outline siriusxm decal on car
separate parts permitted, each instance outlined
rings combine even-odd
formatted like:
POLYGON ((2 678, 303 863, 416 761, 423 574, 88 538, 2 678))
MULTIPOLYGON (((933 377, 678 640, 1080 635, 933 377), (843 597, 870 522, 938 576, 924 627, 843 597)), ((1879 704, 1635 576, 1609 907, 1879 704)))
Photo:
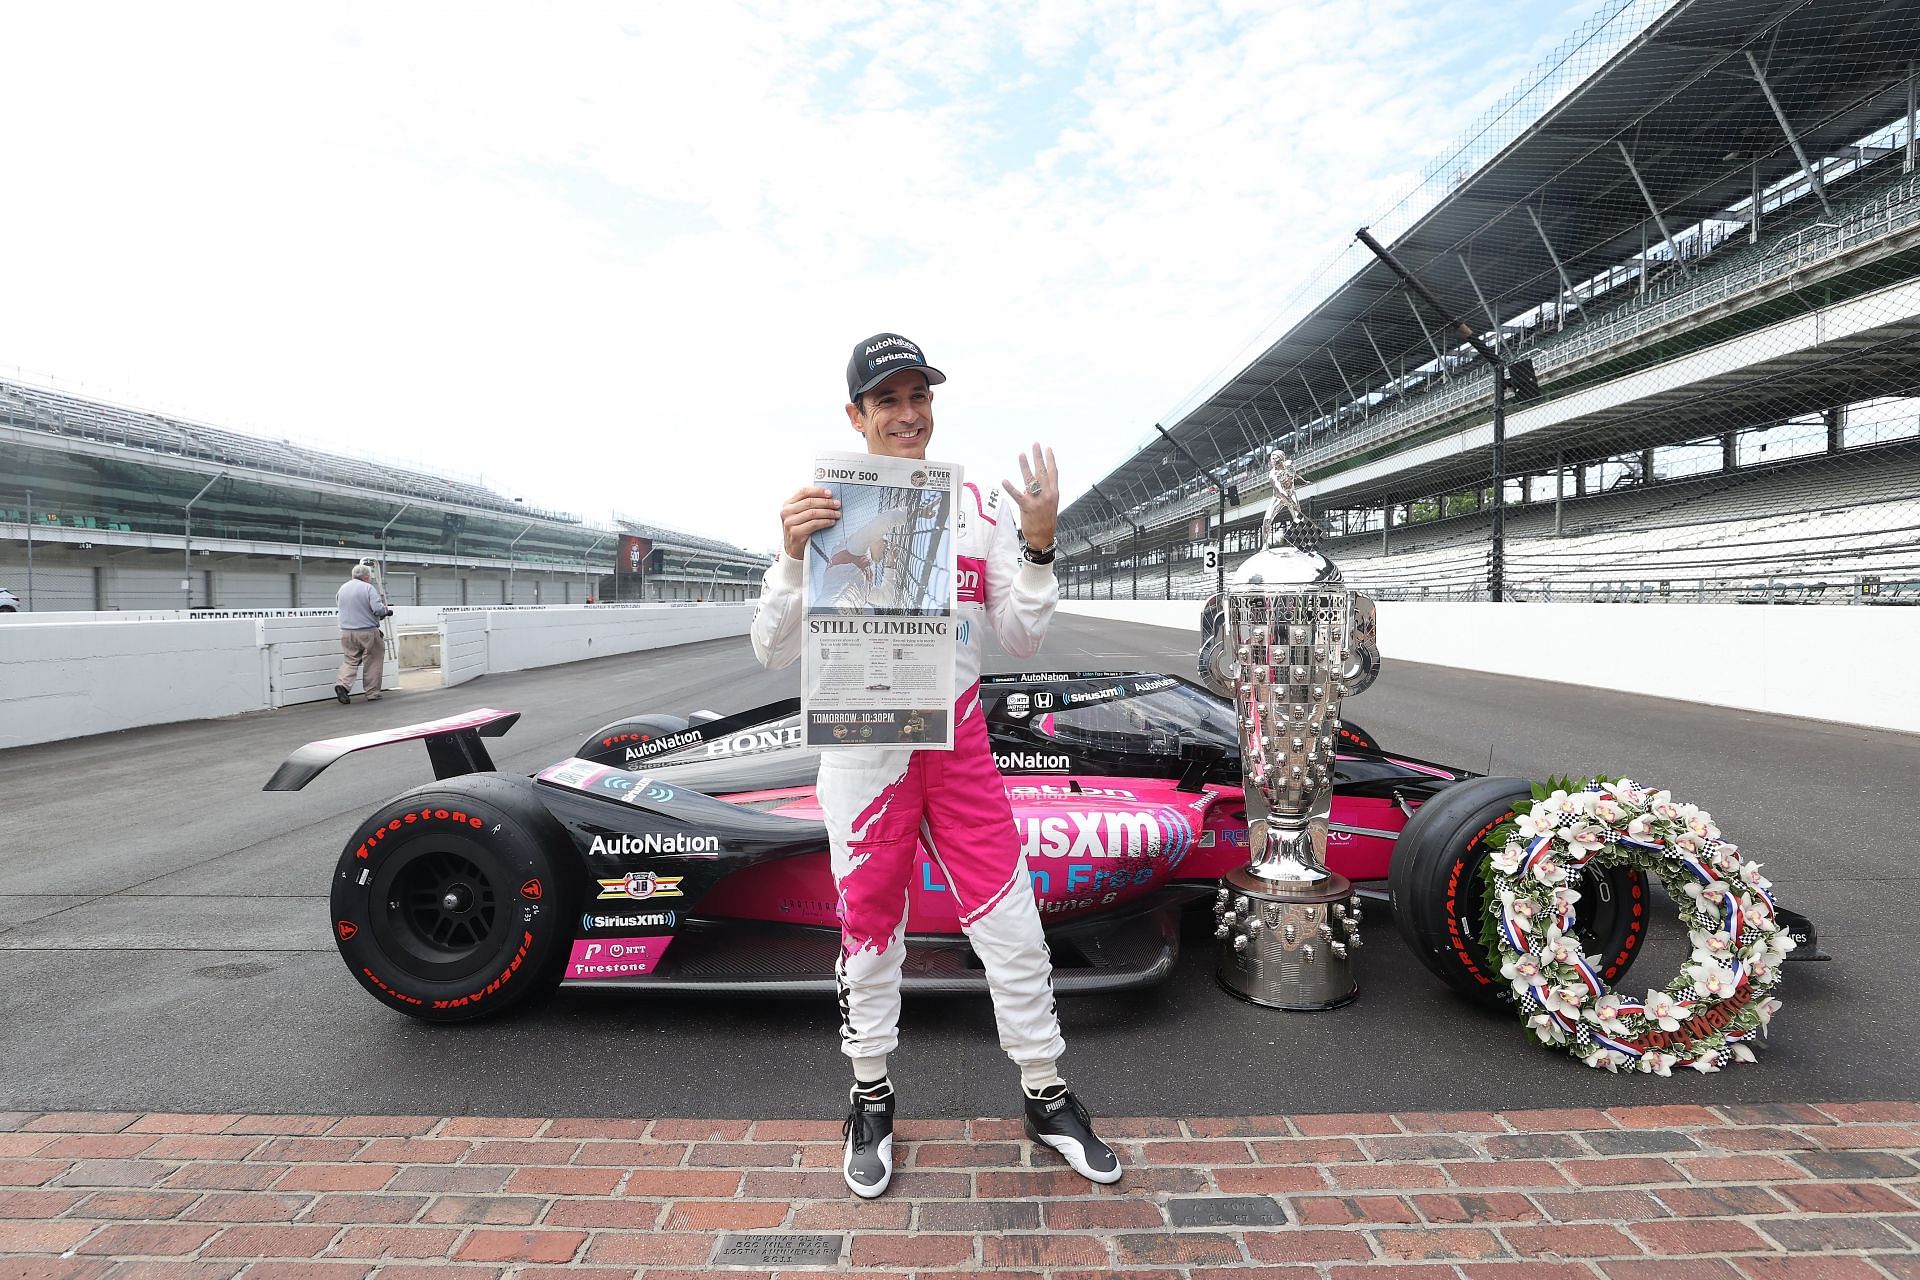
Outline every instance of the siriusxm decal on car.
POLYGON ((674 928, 676 923, 676 912, 670 910, 662 912, 653 912, 640 914, 608 915, 582 914, 581 923, 583 931, 644 929, 649 928, 674 928))
POLYGON ((641 834, 623 834, 610 838, 596 835, 592 838, 588 852, 592 855, 621 857, 666 854, 690 854, 717 853, 720 848, 719 838, 708 835, 689 835, 677 832, 667 833, 648 832, 641 834))
POLYGON ((645 900, 656 897, 683 896, 679 886, 683 878, 679 876, 660 876, 651 871, 637 871, 615 878, 602 878, 598 880, 601 891, 598 896, 600 900, 619 899, 645 900))
POLYGON ((1115 685, 1104 688, 1086 691, 1069 691, 1064 696, 1065 704, 1070 705, 1078 705, 1114 699, 1123 695, 1128 691, 1122 686, 1115 685))
POLYGON ((800 745, 804 734, 798 724, 770 729, 761 729, 744 731, 727 738, 711 741, 706 744, 706 756, 710 758, 752 753, 800 745))
POLYGON ((996 752, 994 757, 997 768, 1003 771, 1026 772, 1052 772, 1069 770, 1073 766, 1070 757, 1064 754, 1014 750, 1007 752, 996 752))
POLYGON ((1195 840, 1192 826, 1185 816, 1172 809, 1162 808, 1152 812, 1133 811, 1077 812, 1039 816, 1016 817, 1026 855, 1053 858, 1165 858, 1174 865, 1183 859, 1195 840))

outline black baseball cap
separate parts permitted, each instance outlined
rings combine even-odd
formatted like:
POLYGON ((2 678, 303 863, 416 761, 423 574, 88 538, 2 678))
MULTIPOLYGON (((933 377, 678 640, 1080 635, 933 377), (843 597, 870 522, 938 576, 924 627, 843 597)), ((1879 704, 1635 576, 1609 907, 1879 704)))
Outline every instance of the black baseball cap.
POLYGON ((856 345, 847 367, 848 397, 854 400, 901 370, 911 369, 923 372, 929 385, 944 383, 946 376, 928 364, 919 346, 897 333, 878 333, 856 345))

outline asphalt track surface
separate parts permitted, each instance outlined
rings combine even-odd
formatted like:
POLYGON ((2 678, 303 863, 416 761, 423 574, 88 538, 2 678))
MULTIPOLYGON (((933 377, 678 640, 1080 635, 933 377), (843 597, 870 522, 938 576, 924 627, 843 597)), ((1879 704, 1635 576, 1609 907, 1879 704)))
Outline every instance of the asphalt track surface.
MULTIPOLYGON (((835 1118, 845 1104, 832 1001, 702 1000, 572 988, 503 1021, 428 1027, 374 1003, 347 974, 331 944, 325 901, 329 871, 348 833, 374 804, 432 775, 415 744, 354 755, 299 794, 261 793, 273 765, 303 741, 425 720, 484 705, 523 710, 518 726, 491 745, 501 769, 526 773, 566 755, 596 726, 627 711, 736 710, 795 692, 796 675, 760 671, 742 639, 528 672, 345 707, 323 704, 0 752, 0 1110, 56 1110, 835 1118)), ((1709 1077, 1613 1078, 1525 1044, 1513 1016, 1466 1005, 1426 973, 1400 943, 1382 905, 1369 905, 1359 1001, 1339 1011, 1294 1015, 1241 1004, 1214 984, 1212 939, 1194 930, 1172 980, 1140 993, 1062 1000, 1067 1076, 1098 1114, 1180 1116, 1920 1097, 1920 1021, 1911 1009, 1914 924, 1920 919, 1911 830, 1920 737, 1646 699, 1637 695, 1389 662, 1378 684, 1346 711, 1393 750, 1507 774, 1623 772, 1711 808, 1729 837, 1766 863, 1783 901, 1815 918, 1834 963, 1790 965, 1773 1037, 1759 1064, 1709 1077)), ((893 1065, 905 1106, 926 1117, 1009 1114, 1016 1075, 998 1050, 987 1000, 909 1000, 893 1065)), ((1060 616, 1040 660, 1047 667, 1189 670, 1192 643, 1184 632, 1060 616)), ((1663 985, 1678 968, 1678 924, 1661 916, 1628 984, 1663 985)))

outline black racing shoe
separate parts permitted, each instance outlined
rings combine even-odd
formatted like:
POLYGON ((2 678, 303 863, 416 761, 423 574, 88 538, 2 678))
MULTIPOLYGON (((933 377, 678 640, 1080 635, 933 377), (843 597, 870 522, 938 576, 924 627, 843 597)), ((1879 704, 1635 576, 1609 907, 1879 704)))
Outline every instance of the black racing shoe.
POLYGON ((850 1189, 861 1198, 876 1198, 886 1191, 892 1175, 893 1120, 896 1095, 889 1081, 883 1080, 874 1085, 862 1086, 857 1083, 850 1092, 850 1111, 843 1128, 846 1138, 843 1156, 843 1175, 850 1189))
POLYGON ((344 705, 349 704, 350 698, 349 688, 345 685, 337 684, 334 687, 334 694, 338 702, 344 705))
POLYGON ((1111 1184, 1122 1178, 1122 1168, 1115 1153, 1093 1132, 1089 1115, 1084 1106, 1063 1084, 1055 1084, 1038 1095, 1025 1094, 1026 1130, 1032 1141, 1055 1149, 1077 1173, 1096 1183, 1111 1184))

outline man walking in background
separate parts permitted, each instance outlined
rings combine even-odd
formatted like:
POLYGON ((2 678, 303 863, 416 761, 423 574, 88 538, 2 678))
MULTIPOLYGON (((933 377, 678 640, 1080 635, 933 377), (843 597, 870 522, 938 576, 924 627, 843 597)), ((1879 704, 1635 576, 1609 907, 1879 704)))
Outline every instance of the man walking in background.
POLYGON ((350 578, 337 592, 343 656, 334 687, 335 696, 341 704, 347 704, 356 675, 361 677, 367 701, 380 700, 384 658, 384 639, 379 622, 392 614, 378 588, 373 585, 371 567, 361 562, 352 568, 350 578))

